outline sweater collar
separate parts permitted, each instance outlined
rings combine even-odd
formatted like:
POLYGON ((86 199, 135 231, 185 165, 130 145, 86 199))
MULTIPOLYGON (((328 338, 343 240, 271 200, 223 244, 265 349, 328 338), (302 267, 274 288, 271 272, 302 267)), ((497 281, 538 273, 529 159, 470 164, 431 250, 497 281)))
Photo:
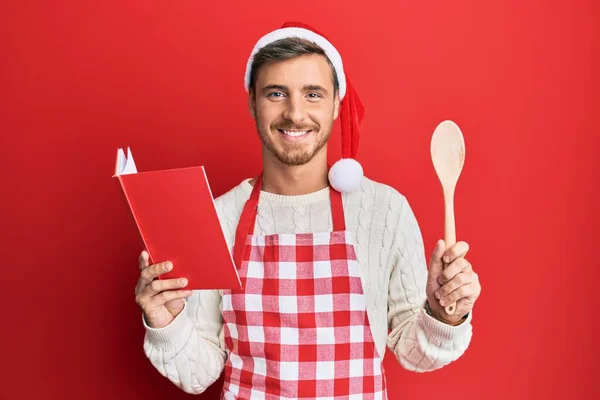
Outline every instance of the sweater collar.
MULTIPOLYGON (((263 201, 271 203, 287 205, 297 205, 310 204, 322 201, 329 200, 329 186, 320 190, 308 194, 298 195, 281 195, 268 192, 261 190, 259 201, 263 201)), ((241 187, 249 197, 253 188, 250 182, 252 178, 248 178, 242 182, 241 187)))

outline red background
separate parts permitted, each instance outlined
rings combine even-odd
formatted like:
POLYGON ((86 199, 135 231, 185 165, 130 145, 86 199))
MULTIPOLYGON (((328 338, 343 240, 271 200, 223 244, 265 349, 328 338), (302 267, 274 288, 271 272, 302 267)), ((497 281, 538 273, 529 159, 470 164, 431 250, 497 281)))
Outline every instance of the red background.
MULTIPOLYGON (((422 228, 428 256, 436 239, 443 235, 442 194, 430 160, 429 143, 434 127, 443 119, 454 119, 464 131, 467 161, 456 191, 457 236, 472 246, 468 258, 480 274, 483 290, 474 313, 474 338, 461 360, 433 373, 417 374, 402 370, 389 352, 386 359, 390 398, 449 399, 589 399, 600 394, 593 376, 599 376, 597 331, 592 328, 598 317, 598 162, 598 1, 375 1, 353 6, 347 1, 258 2, 143 1, 11 1, 0 5, 0 83, 2 215, 1 358, 0 398, 7 399, 35 398, 136 399, 174 399, 188 396, 157 373, 142 353, 143 326, 134 298, 137 257, 143 245, 112 177, 116 147, 132 146, 140 171, 204 164, 216 196, 259 171, 259 141, 247 110, 243 79, 247 57, 257 38, 287 20, 301 20, 323 30, 338 47, 367 109, 359 156, 369 177, 392 185, 409 199, 422 228)), ((330 148, 332 161, 339 156, 339 125, 330 148)), ((218 398, 216 385, 201 399, 218 398)))

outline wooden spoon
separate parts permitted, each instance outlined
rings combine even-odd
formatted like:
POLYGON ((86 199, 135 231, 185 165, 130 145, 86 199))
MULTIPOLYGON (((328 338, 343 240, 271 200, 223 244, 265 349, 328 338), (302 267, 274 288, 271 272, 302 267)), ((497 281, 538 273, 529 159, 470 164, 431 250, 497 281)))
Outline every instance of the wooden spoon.
MULTIPOLYGON (((444 204, 445 208, 444 239, 446 244, 446 248, 448 248, 456 243, 456 236, 454 212, 454 194, 457 182, 463 168, 465 157, 465 143, 462 133, 457 124, 449 120, 440 123, 434 131, 431 141, 431 155, 433 164, 443 190, 444 204)), ((456 302, 446 306, 445 310, 447 314, 452 315, 456 310, 456 302)))

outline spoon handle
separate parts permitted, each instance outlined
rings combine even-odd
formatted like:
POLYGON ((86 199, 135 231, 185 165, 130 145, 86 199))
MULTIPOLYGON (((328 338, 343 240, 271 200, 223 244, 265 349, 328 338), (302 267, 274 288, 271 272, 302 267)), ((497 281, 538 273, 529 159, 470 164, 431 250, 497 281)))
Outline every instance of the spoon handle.
MULTIPOLYGON (((454 245, 456 242, 455 218, 454 215, 454 195, 453 191, 449 191, 449 193, 445 193, 444 199, 445 201, 445 215, 444 234, 444 238, 446 245, 446 249, 454 245)), ((451 304, 446 306, 445 310, 448 315, 452 315, 456 310, 456 301, 451 304)))

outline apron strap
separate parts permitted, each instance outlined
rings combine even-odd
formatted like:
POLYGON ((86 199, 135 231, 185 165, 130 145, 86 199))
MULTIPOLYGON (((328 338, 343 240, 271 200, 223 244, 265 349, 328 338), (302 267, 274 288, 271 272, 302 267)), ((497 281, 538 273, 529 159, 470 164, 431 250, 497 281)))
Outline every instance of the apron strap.
POLYGON ((258 201, 262 184, 262 172, 257 179, 250 197, 245 203, 236 231, 234 247, 234 263, 238 269, 242 267, 243 251, 247 246, 246 245, 247 236, 253 234, 258 208, 258 201))
MULTIPOLYGON (((252 191, 250 197, 245 204, 236 230, 234 249, 234 262, 238 269, 241 268, 246 242, 248 235, 253 235, 255 226, 258 209, 258 203, 262 185, 262 172, 257 179, 252 191)), ((332 215, 333 231, 345 231, 346 227, 341 193, 329 186, 332 215)))
POLYGON ((330 196, 332 215, 333 231, 345 231, 346 229, 344 211, 343 206, 342 197, 341 193, 337 191, 330 186, 330 196))

